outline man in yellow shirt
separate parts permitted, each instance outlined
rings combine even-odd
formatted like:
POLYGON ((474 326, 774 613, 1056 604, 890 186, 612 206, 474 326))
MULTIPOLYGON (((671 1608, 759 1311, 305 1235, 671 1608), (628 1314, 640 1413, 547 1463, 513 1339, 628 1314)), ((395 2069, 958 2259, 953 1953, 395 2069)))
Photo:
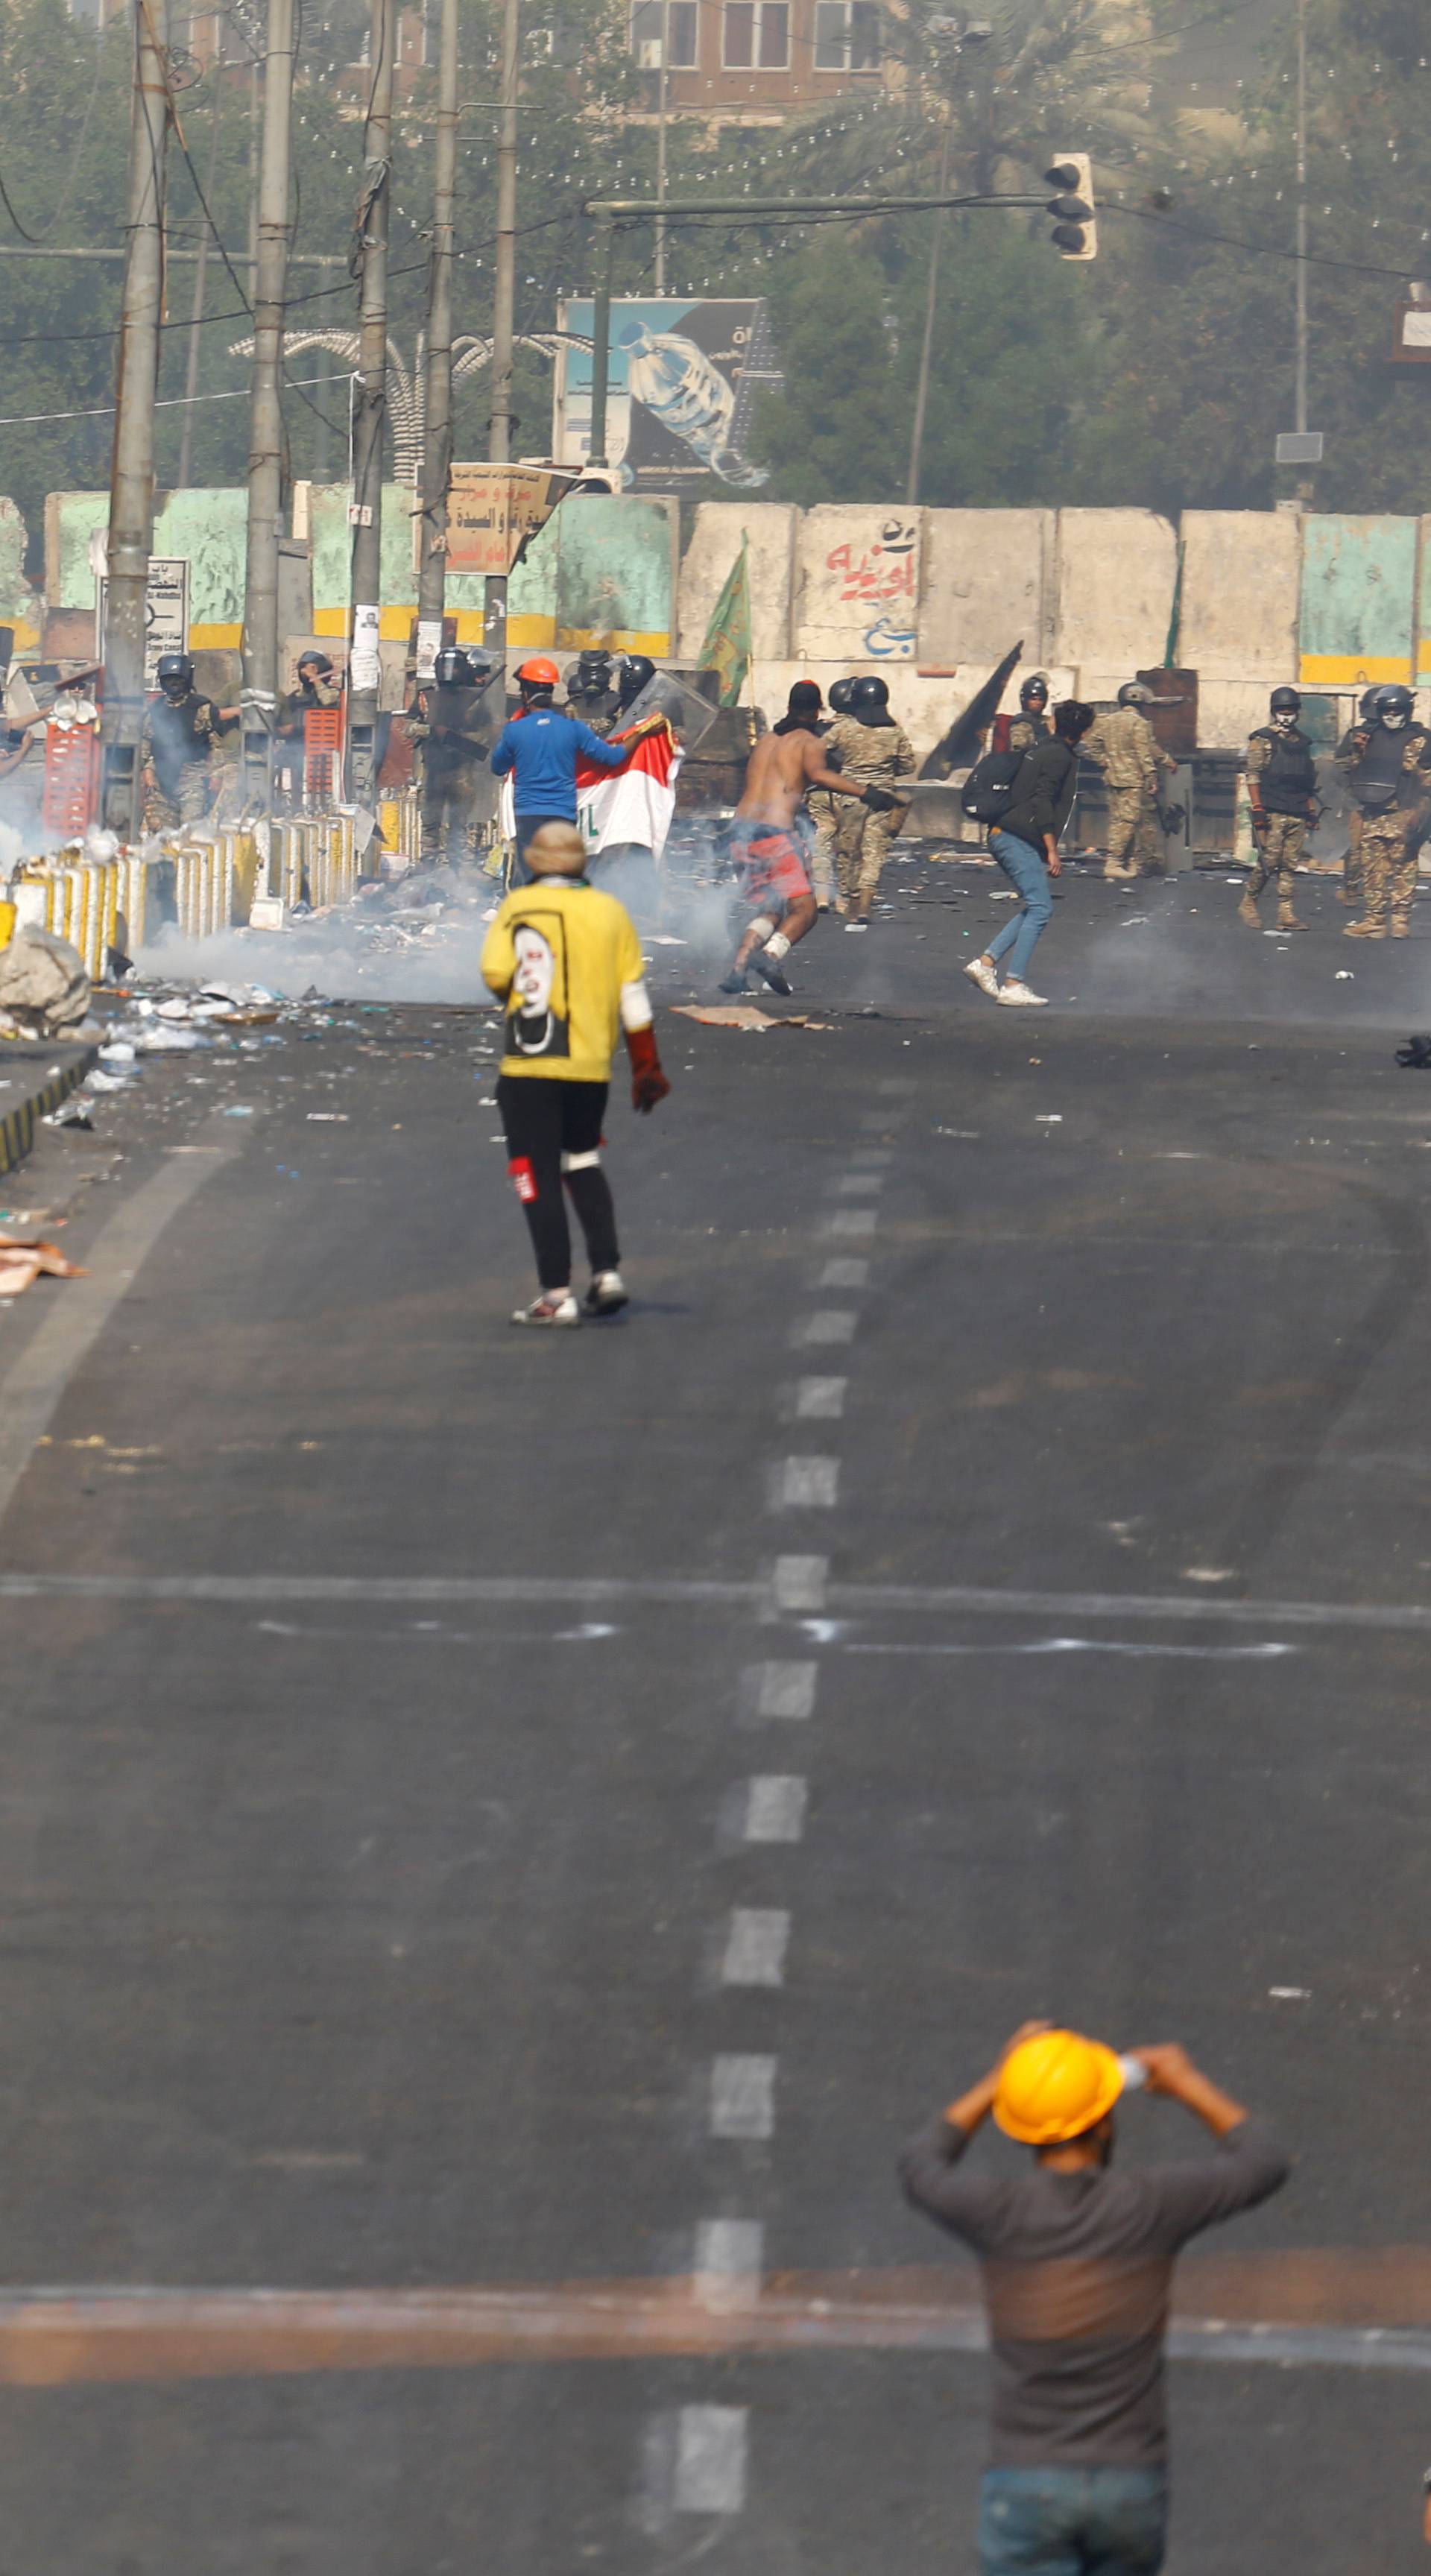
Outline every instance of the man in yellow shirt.
POLYGON ((506 1043, 495 1092, 509 1151, 509 1172, 525 1210, 537 1262, 540 1295, 511 1318, 517 1325, 566 1326, 618 1312, 629 1300, 621 1275, 612 1195, 600 1163, 602 1127, 617 1036, 624 1030, 631 1065, 633 1108, 649 1113, 670 1091, 658 1058, 640 942, 631 919, 617 899, 585 882, 586 848, 575 826, 550 821, 533 834, 524 854, 533 881, 507 895, 488 931, 480 960, 484 982, 506 1007, 506 1043), (571 1288, 571 1246, 562 1184, 566 1185, 586 1243, 593 1277, 580 1306, 571 1288))

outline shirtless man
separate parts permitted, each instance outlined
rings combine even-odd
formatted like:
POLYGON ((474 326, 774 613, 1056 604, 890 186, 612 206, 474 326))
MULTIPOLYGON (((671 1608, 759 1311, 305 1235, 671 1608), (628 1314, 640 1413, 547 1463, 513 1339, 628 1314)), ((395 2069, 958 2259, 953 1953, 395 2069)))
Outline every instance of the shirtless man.
POLYGON ((757 909, 738 946, 732 968, 719 989, 735 993, 748 990, 746 970, 751 963, 768 986, 784 996, 793 992, 782 961, 817 920, 817 902, 792 832, 796 811, 809 787, 819 787, 836 796, 854 797, 876 811, 885 811, 896 801, 881 789, 844 776, 828 766, 819 736, 801 726, 799 730, 763 735, 750 754, 743 793, 736 811, 730 851, 741 873, 744 894, 757 909))

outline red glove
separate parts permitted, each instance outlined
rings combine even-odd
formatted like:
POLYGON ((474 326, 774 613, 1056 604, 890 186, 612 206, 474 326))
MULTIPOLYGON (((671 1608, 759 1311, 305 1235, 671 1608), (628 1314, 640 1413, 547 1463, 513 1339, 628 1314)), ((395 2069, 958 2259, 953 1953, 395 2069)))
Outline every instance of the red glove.
POLYGON ((632 1097, 633 1109, 644 1114, 649 1112, 669 1094, 671 1087, 660 1065, 653 1027, 627 1031, 626 1038, 632 1073, 632 1097))

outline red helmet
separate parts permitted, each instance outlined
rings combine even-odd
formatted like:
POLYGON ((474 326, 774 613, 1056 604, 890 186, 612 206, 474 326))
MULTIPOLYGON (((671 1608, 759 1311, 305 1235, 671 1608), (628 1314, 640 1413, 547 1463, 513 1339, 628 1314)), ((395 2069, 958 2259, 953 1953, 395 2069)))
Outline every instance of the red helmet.
POLYGON ((560 676, 558 668, 554 661, 545 656, 537 656, 529 659, 520 666, 517 673, 518 681, 535 686, 557 686, 560 676))

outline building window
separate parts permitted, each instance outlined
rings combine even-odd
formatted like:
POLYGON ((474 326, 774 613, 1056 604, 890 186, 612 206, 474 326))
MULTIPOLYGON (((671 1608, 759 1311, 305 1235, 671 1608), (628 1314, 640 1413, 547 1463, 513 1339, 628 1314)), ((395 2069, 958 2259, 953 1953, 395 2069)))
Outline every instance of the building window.
MULTIPOLYGON (((694 69, 698 61, 698 0, 665 0, 664 14, 667 22, 669 47, 668 69, 694 69)), ((642 68, 660 69, 663 12, 662 0, 637 0, 631 12, 631 48, 642 68)))
POLYGON ((789 62, 789 0, 726 0, 723 16, 723 64, 726 69, 787 69, 789 62))
POLYGON ((877 0, 816 0, 814 64, 815 71, 840 73, 877 69, 880 58, 880 8, 877 0))

